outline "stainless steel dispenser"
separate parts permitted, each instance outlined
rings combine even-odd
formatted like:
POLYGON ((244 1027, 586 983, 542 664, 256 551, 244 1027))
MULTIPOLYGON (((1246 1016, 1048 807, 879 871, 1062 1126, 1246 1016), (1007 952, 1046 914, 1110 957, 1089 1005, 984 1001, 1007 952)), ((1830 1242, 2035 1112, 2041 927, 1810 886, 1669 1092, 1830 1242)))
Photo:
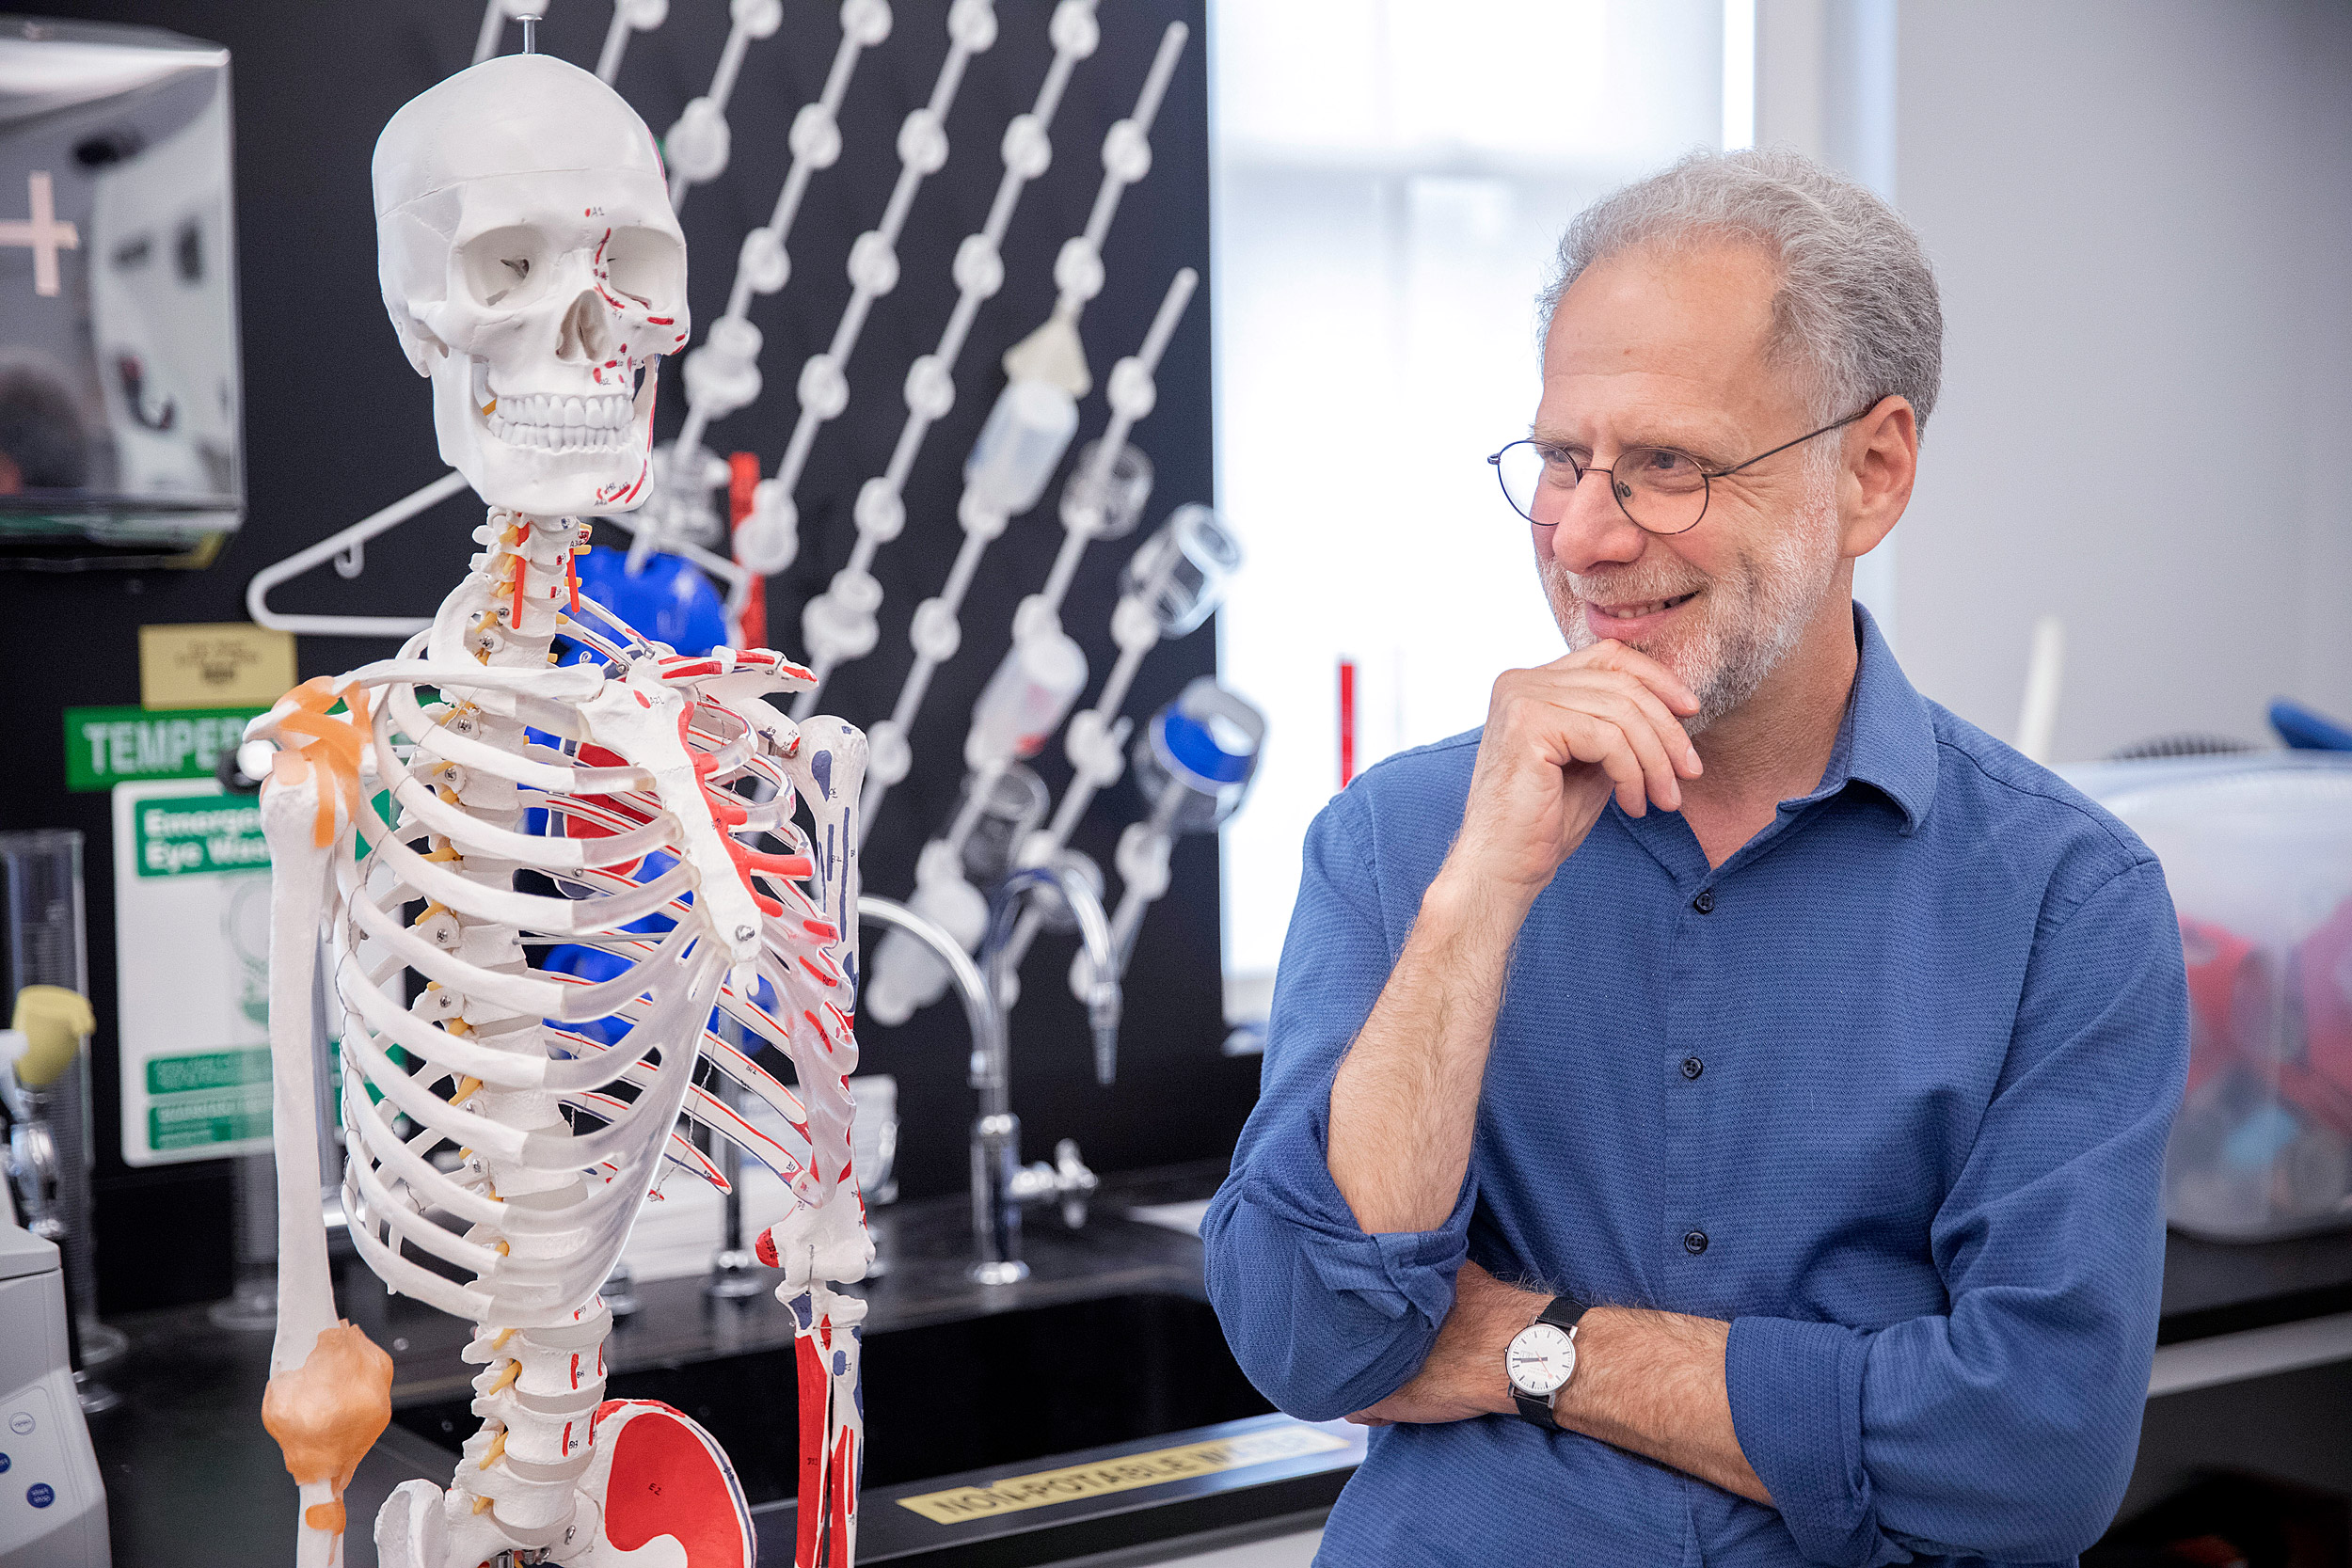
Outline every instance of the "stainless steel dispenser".
POLYGON ((227 50, 156 29, 0 15, 0 566, 60 570, 109 565, 203 565, 243 519, 244 487, 227 50))

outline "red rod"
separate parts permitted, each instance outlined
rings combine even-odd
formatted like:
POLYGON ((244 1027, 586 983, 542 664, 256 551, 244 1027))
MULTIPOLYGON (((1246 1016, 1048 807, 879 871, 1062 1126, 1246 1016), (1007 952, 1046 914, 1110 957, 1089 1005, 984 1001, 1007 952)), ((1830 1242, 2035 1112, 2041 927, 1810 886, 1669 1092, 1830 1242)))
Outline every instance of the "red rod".
POLYGON ((1351 783, 1355 771, 1356 704, 1356 665, 1354 660, 1343 657, 1339 662, 1339 722, 1340 784, 1343 789, 1351 783))

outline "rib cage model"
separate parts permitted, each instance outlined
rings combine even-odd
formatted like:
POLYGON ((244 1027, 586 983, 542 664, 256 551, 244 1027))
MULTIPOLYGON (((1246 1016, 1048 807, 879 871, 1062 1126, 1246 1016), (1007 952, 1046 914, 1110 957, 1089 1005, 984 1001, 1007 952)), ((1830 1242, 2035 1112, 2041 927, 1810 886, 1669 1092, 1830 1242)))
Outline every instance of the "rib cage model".
MULTIPOLYGON (((585 525, 492 509, 470 573, 400 657, 295 689, 252 729, 281 747, 262 804, 279 887, 271 1015, 282 1104, 291 1057, 308 1058, 310 973, 301 934, 326 927, 343 1027, 344 1200, 360 1257, 389 1287, 472 1321, 476 1433, 447 1493, 413 1481, 393 1497, 376 1528, 387 1564, 466 1568, 516 1550, 566 1562, 615 1561, 606 1494, 625 1427, 643 1416, 686 1429, 709 1449, 752 1561, 748 1515, 715 1443, 665 1407, 603 1401, 601 1345, 612 1321, 597 1294, 661 1159, 719 1174, 675 1128, 684 1114, 776 1170, 797 1198, 792 1215, 761 1239, 803 1334, 803 1562, 848 1563, 862 1426, 856 1399, 858 1300, 828 1287, 863 1276, 872 1255, 850 1158, 857 826, 865 738, 837 719, 792 722, 763 699, 813 685, 809 673, 765 649, 685 657, 634 631, 579 593, 571 568, 585 525), (631 959, 627 973, 598 984, 532 967, 531 944, 586 942, 631 959), (789 1141, 771 1139, 692 1081, 703 1061, 782 1114, 789 1141), (793 1061, 797 1096, 711 1029, 713 1008, 793 1061), (575 1026, 599 1018, 627 1021, 610 1045, 575 1026), (557 636, 593 652, 590 661, 554 666, 557 636), (556 895, 517 888, 520 870, 554 879, 556 895), (784 853, 758 853, 741 839, 774 834, 784 853), (425 980, 413 1006, 403 1002, 405 970, 425 980), (390 824, 368 801, 379 788, 395 803, 390 824), (623 928, 667 916, 666 933, 623 928)), ((313 1213, 306 1238, 286 1235, 271 1429, 349 1426, 349 1418, 306 1409, 305 1372, 358 1331, 335 1323, 313 1213)), ((305 1528, 332 1553, 341 1483, 380 1422, 322 1476, 304 1475, 305 1528)))

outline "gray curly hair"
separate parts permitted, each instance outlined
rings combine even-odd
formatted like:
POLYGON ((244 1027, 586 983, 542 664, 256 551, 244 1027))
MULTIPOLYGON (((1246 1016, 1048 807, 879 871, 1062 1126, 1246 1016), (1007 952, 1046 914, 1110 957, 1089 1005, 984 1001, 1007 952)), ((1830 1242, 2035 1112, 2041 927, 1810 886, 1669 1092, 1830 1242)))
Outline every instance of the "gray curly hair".
POLYGON ((1941 369, 1942 317, 1935 277, 1917 234, 1885 201, 1860 184, 1793 150, 1771 149, 1729 152, 1695 151, 1656 175, 1622 188, 1578 214, 1562 237, 1553 279, 1539 294, 1539 349, 1564 293, 1591 264, 1625 250, 1651 246, 1676 250, 1728 236, 1751 241, 1770 254, 1781 275, 1773 308, 1773 356, 1805 370, 1821 420, 1840 417, 1894 394, 1908 399, 1922 433, 1937 398, 1941 369))

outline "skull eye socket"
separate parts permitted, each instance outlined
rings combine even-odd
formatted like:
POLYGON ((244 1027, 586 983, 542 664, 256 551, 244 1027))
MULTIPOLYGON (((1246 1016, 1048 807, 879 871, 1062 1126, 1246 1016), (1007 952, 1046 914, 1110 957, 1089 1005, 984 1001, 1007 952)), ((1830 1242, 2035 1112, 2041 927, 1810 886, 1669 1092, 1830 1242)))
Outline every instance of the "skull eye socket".
POLYGON ((515 309, 530 301, 544 289, 548 271, 546 242, 534 230, 517 226, 487 231, 467 242, 460 252, 461 269, 473 297, 483 306, 515 309))
POLYGON ((683 293, 684 261, 682 248, 674 237, 653 229, 633 228, 615 230, 605 246, 602 263, 606 282, 614 293, 632 301, 649 312, 663 313, 663 306, 677 304, 683 293))

